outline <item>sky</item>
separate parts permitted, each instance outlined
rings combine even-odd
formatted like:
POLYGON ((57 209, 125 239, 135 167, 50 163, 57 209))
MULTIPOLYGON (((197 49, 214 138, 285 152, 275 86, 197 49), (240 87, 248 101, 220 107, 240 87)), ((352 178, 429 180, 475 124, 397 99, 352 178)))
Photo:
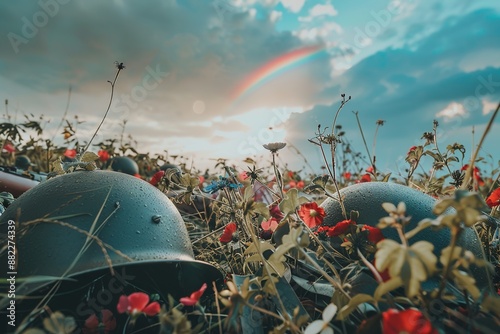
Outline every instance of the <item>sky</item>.
MULTIPOLYGON (((115 60, 126 66, 117 79, 110 111, 94 143, 120 136, 122 120, 127 120, 125 131, 137 141, 140 153, 164 153, 187 156, 198 168, 215 165, 212 159, 223 158, 246 170, 244 159, 250 157, 263 163, 271 158, 262 144, 281 141, 289 144, 280 153, 280 164, 319 173, 323 164, 319 148, 307 140, 315 137, 319 124, 329 132, 343 93, 352 97, 336 118, 353 150, 367 157, 355 112, 358 116, 370 153, 376 153, 379 171, 396 173, 405 168, 404 158, 410 146, 423 144, 422 133, 432 130, 433 120, 439 121, 439 142, 442 149, 456 141, 466 146, 468 158, 473 145, 477 143, 500 99, 500 2, 493 0, 406 1, 384 0, 335 1, 323 0, 153 0, 147 1, 42 0, 38 1, 1 1, 0 6, 0 98, 7 99, 9 115, 20 121, 23 114, 43 115, 47 134, 52 134, 62 143, 61 129, 56 132, 67 105, 69 86, 72 91, 66 118, 71 122, 76 114, 83 123, 78 125, 77 136, 81 142, 88 141, 102 118, 109 102, 112 82, 116 74, 115 60), (385 123, 377 129, 377 120, 385 123)), ((482 153, 496 166, 499 159, 500 125, 498 119, 487 138, 482 153)))

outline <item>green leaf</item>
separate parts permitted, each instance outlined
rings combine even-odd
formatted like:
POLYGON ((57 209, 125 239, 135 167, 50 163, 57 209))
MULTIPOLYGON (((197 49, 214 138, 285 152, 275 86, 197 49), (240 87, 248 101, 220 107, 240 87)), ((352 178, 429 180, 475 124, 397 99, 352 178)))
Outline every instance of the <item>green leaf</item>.
POLYGON ((415 228, 410 231, 404 234, 407 239, 410 239, 418 233, 423 230, 431 226, 432 226, 432 220, 428 219, 422 219, 415 228))
POLYGON ((388 293, 402 286, 403 286, 403 282, 401 278, 402 277, 394 277, 392 278, 386 282, 380 284, 377 288, 374 293, 374 298, 376 301, 380 301, 383 296, 388 293))
POLYGON ((80 161, 85 162, 91 162, 95 161, 99 159, 99 156, 93 152, 87 151, 86 151, 81 158, 80 161))
POLYGON ((467 272, 456 269, 455 268, 452 272, 453 276, 454 276, 454 280, 458 287, 462 289, 466 289, 475 300, 476 300, 481 296, 481 292, 480 291, 477 287, 475 283, 476 282, 474 278, 470 276, 467 272))
POLYGON ((298 198, 298 190, 295 188, 293 188, 288 191, 284 197, 284 199, 279 203, 279 207, 285 216, 285 217, 294 212, 300 204, 298 198))
POLYGON ((350 300, 348 304, 341 309, 337 315, 337 319, 339 320, 343 320, 349 316, 360 304, 368 303, 372 302, 371 303, 375 302, 375 300, 371 295, 365 294, 357 294, 350 300))
MULTIPOLYGON (((449 262, 451 251, 451 247, 449 246, 441 250, 440 262, 445 266, 449 265, 448 260, 449 262)), ((462 253, 462 248, 460 247, 455 246, 453 250, 453 254, 451 258, 451 259, 452 264, 455 260, 459 259, 462 253)))

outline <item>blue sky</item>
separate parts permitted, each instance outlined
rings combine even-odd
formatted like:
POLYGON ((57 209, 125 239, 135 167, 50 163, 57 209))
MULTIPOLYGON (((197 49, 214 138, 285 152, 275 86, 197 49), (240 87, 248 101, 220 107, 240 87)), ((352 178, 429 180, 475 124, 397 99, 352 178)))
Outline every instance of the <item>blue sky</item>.
MULTIPOLYGON (((54 131, 65 109, 68 87, 73 87, 68 116, 71 120, 76 114, 85 122, 77 127, 80 141, 88 140, 106 109, 110 91, 108 81, 115 75, 114 61, 123 61, 127 67, 120 75, 112 108, 98 139, 119 137, 121 129, 118 123, 127 118, 126 132, 134 137, 141 152, 167 152, 192 157, 199 167, 214 163, 209 158, 229 158, 238 166, 246 168, 242 160, 248 156, 259 159, 265 152, 261 145, 271 141, 284 141, 298 148, 318 173, 322 163, 318 149, 306 140, 313 137, 318 125, 330 127, 342 93, 353 96, 338 118, 354 150, 365 153, 353 111, 357 111, 371 150, 377 119, 386 122, 378 131, 376 152, 379 170, 396 172, 404 166, 403 158, 409 147, 420 143, 423 132, 431 130, 434 118, 439 121, 442 147, 460 141, 470 154, 472 142, 477 142, 500 98, 500 1, 443 1, 331 1, 277 0, 150 1, 42 0, 38 2, 0 2, 0 98, 8 99, 10 113, 43 115, 50 120, 45 131, 54 131), (290 51, 310 45, 325 46, 325 55, 295 67, 270 80, 234 105, 230 98, 231 91, 247 76, 265 63, 290 51)), ((500 133, 497 121, 486 141, 483 154, 491 154, 496 166, 500 133)), ((301 169, 304 161, 290 149, 285 149, 279 158, 294 168, 301 169)))

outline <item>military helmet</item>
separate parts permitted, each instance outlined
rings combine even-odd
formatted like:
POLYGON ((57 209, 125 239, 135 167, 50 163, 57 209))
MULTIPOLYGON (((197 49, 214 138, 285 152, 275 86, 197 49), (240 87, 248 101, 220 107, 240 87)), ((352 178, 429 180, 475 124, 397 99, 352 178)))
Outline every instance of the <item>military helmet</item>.
POLYGON ((112 170, 114 171, 123 173, 131 175, 135 175, 139 173, 139 168, 136 162, 132 159, 128 157, 123 156, 121 157, 115 157, 111 160, 110 165, 112 170))
MULTIPOLYGON (((58 294, 64 299, 61 305, 68 305, 79 298, 67 298, 75 291, 104 275, 109 275, 112 269, 119 274, 123 271, 134 277, 129 285, 139 290, 158 293, 164 298, 169 294, 176 298, 187 296, 206 282, 210 288, 213 281, 221 283, 222 273, 209 263, 195 260, 191 243, 183 219, 171 201, 158 189, 142 180, 126 174, 109 171, 94 170, 90 171, 79 171, 52 178, 29 190, 12 203, 0 217, 0 232, 6 235, 10 222, 16 223, 17 279, 16 295, 38 296, 37 303, 55 285, 60 284, 58 294)), ((7 252, 0 254, 0 260, 7 264, 7 252)), ((15 305, 24 301, 19 297, 15 305)))

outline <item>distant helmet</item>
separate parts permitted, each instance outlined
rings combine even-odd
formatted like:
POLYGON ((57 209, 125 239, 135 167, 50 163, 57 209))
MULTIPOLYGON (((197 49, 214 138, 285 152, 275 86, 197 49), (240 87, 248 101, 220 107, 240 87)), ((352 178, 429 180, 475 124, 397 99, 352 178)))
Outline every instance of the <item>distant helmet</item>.
POLYGON ((176 165, 167 163, 164 163, 160 168, 160 170, 165 171, 172 169, 179 173, 182 173, 181 169, 176 165))
MULTIPOLYGON (((204 283, 211 287, 211 281, 221 282, 222 273, 209 263, 195 260, 190 240, 183 220, 173 204, 163 193, 143 180, 122 173, 96 170, 75 172, 50 179, 25 193, 12 203, 0 217, 0 233, 7 235, 8 225, 16 222, 16 232, 17 278, 29 278, 25 282, 17 281, 16 296, 26 295, 43 297, 52 286, 61 284, 56 294, 67 308, 71 303, 74 311, 82 300, 71 296, 71 291, 88 288, 90 283, 105 275, 111 281, 110 268, 123 276, 123 272, 130 276, 129 292, 142 291, 157 293, 166 300, 168 294, 178 298, 189 295, 204 283), (49 279, 45 281, 31 277, 44 277, 49 279), (62 282, 55 277, 62 277, 62 282)), ((30 305, 31 299, 16 298, 16 310, 22 310, 21 302, 30 305)), ((0 255, 1 262, 8 264, 7 251, 0 255)), ((0 300, 0 315, 6 309, 0 300)), ((100 287, 91 290, 98 293, 100 287)), ((116 284, 108 284, 115 289, 116 284)))
POLYGON ((122 156, 123 157, 116 157, 111 160, 111 167, 113 171, 115 171, 131 175, 135 175, 139 173, 139 168, 136 162, 132 159, 131 158, 122 156))
POLYGON ((32 164, 30 159, 25 155, 20 155, 16 157, 15 163, 15 167, 22 169, 27 169, 31 166, 35 166, 35 164, 32 164))

